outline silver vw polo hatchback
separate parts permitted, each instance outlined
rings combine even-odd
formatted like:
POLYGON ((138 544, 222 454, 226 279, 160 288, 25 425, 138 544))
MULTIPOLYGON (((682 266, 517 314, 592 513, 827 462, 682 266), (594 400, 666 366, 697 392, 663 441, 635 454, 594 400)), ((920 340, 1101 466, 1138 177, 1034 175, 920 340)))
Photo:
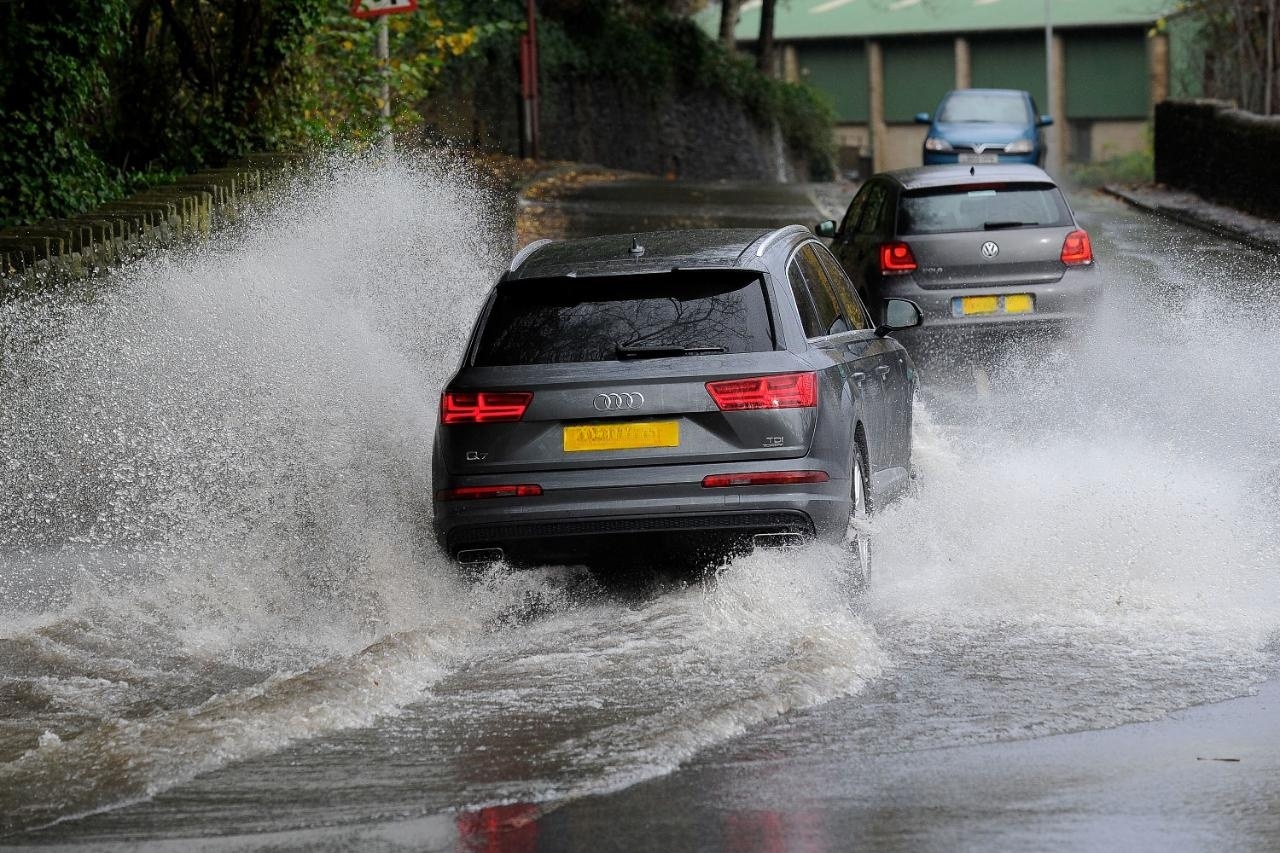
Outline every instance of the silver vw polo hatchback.
POLYGON ((877 309, 888 296, 916 301, 924 313, 927 328, 906 337, 908 346, 921 339, 944 340, 959 334, 1039 330, 1056 332, 1088 320, 1099 305, 1101 281, 1094 273, 1094 257, 1088 233, 1081 228, 1061 191, 1048 174, 1033 165, 932 166, 879 173, 868 180, 853 199, 841 223, 821 222, 816 232, 832 239, 831 249, 867 305, 877 309))
POLYGON ((866 573, 870 549, 856 519, 899 494, 908 483, 915 370, 911 358, 888 333, 919 324, 920 310, 904 300, 889 306, 887 323, 875 325, 834 258, 808 229, 793 225, 779 230, 672 231, 531 244, 517 255, 484 304, 457 372, 442 391, 434 448, 434 528, 441 547, 461 563, 576 563, 612 567, 674 558, 703 565, 750 546, 799 543, 811 537, 848 544, 856 569, 866 573))

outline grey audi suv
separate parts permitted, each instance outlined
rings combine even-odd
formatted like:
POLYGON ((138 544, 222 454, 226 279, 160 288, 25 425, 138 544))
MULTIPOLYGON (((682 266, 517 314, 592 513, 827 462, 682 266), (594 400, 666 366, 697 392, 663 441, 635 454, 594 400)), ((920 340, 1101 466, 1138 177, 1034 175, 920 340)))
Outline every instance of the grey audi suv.
POLYGON ((901 493, 909 481, 915 366, 889 332, 918 326, 921 312, 909 301, 895 301, 877 326, 833 257, 806 227, 790 226, 776 230, 671 231, 531 244, 519 253, 486 299, 457 372, 442 391, 433 457, 435 534, 443 550, 462 563, 581 563, 610 567, 674 557, 704 565, 738 549, 819 539, 847 543, 854 567, 865 573, 870 549, 857 518, 901 493))
POLYGON ((868 180, 856 195, 841 222, 825 221, 815 230, 832 239, 831 249, 867 305, 878 308, 888 296, 915 301, 924 313, 926 328, 903 338, 909 347, 925 338, 936 340, 993 332, 1058 331, 1086 322, 1096 311, 1101 295, 1089 234, 1079 226, 1066 199, 1049 175, 1033 165, 935 166, 878 173, 868 180))

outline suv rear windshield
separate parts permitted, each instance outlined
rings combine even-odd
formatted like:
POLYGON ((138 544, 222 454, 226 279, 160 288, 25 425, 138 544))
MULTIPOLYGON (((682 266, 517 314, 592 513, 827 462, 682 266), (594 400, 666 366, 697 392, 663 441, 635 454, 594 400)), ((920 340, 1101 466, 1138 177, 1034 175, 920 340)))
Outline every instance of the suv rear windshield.
POLYGON ((1007 229, 1013 228, 1067 226, 1072 224, 1069 210, 1058 187, 1050 184, 1002 184, 996 185, 949 187, 903 193, 898 212, 898 233, 902 235, 1007 229))
POLYGON ((627 276, 522 280, 500 285, 480 337, 474 361, 475 366, 492 366, 607 361, 630 357, 669 356, 770 351, 776 348, 764 285, 756 272, 702 270, 627 276))

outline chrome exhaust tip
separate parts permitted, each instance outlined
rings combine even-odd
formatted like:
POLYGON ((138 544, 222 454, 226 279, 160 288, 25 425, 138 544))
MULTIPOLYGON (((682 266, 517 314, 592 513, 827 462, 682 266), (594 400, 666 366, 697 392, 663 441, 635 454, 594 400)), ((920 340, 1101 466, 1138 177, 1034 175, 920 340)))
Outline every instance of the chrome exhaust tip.
POLYGON ((804 544, 804 538, 801 533, 789 532, 773 533, 755 534, 752 538, 752 543, 755 548, 776 548, 799 547, 804 544))
POLYGON ((505 556, 502 548, 498 547, 465 549, 459 551, 456 556, 456 560, 463 565, 473 565, 495 563, 503 561, 505 556))

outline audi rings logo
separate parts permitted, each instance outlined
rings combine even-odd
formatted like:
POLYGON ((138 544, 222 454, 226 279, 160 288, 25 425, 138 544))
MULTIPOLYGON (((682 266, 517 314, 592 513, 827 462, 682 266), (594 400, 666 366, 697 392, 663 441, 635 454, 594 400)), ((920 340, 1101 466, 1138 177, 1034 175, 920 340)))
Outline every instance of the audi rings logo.
POLYGON ((624 392, 620 393, 600 393, 593 399, 593 407, 600 412, 611 411, 634 410, 641 408, 645 401, 644 394, 637 392, 624 392))
POLYGON ((984 258, 991 259, 996 257, 999 253, 999 247, 994 241, 986 241, 981 247, 981 253, 984 258))

